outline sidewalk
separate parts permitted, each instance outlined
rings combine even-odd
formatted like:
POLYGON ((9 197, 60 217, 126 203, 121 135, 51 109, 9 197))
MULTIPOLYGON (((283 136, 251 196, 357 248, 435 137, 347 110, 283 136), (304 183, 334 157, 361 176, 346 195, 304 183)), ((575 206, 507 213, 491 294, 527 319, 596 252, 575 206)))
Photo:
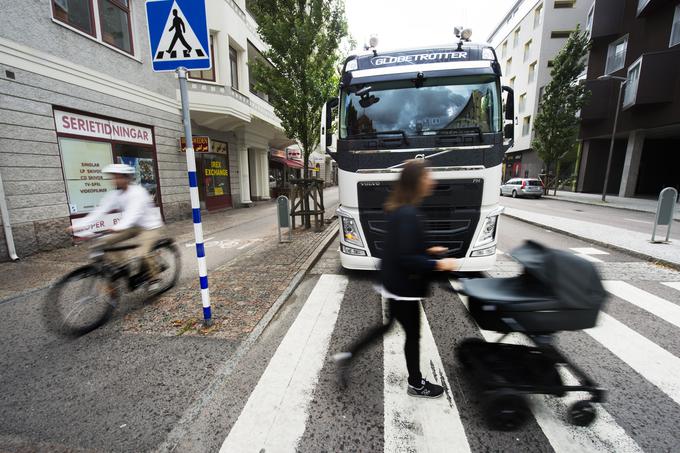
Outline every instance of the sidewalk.
POLYGON ((506 207, 504 215, 552 230, 585 240, 602 246, 622 251, 644 259, 656 262, 680 269, 680 242, 676 241, 666 244, 650 244, 650 235, 620 228, 597 224, 591 222, 544 214, 506 207))
MULTIPOLYGON (((606 202, 602 202, 600 194, 581 193, 558 190, 556 196, 552 195, 552 190, 549 195, 543 197, 549 199, 579 203, 635 211, 656 213, 658 199, 630 198, 607 195, 606 202)), ((680 204, 676 203, 676 208, 674 212, 674 219, 680 222, 680 204)))

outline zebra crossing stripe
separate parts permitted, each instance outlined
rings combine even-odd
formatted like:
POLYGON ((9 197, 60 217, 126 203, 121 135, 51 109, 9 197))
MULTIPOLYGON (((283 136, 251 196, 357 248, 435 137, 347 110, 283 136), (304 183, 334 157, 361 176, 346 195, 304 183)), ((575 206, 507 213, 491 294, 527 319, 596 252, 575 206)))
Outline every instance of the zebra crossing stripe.
POLYGON ((680 359, 643 336, 605 313, 600 313, 597 327, 584 331, 627 364, 643 377, 661 390, 680 405, 680 359))
MULTIPOLYGON (((530 395, 534 417, 553 448, 558 453, 612 452, 623 453, 639 453, 643 451, 637 444, 602 406, 598 407, 596 420, 589 427, 579 427, 565 424, 559 417, 566 412, 569 405, 579 399, 579 394, 571 393, 563 398, 553 398, 541 395, 530 395)), ((572 373, 563 367, 558 368, 563 381, 567 385, 577 385, 577 379, 572 373)), ((491 342, 497 341, 501 335, 495 332, 479 329, 485 340, 491 342)), ((531 344, 526 337, 515 336, 506 337, 506 342, 517 344, 531 344)), ((464 306, 468 309, 468 297, 459 294, 458 296, 464 306)), ((450 281, 453 289, 461 289, 462 283, 455 281, 450 281)))
POLYGON ((680 306, 638 288, 623 281, 603 281, 603 285, 607 291, 615 296, 641 308, 666 321, 680 328, 680 306))
POLYGON ((680 291, 680 282, 662 282, 662 284, 669 287, 680 291))
POLYGON ((434 400, 425 402, 419 399, 407 395, 407 376, 403 350, 405 338, 404 332, 397 323, 383 339, 384 349, 384 451, 388 453, 397 452, 432 452, 455 451, 459 453, 469 452, 470 449, 460 416, 451 392, 448 380, 426 316, 421 305, 421 338, 420 342, 421 372, 431 381, 443 386, 446 392, 444 396, 434 400))
POLYGON ((300 312, 278 347, 221 448, 220 453, 245 452, 294 452, 304 432, 310 403, 324 362, 348 280, 345 276, 324 274, 320 278, 300 312))

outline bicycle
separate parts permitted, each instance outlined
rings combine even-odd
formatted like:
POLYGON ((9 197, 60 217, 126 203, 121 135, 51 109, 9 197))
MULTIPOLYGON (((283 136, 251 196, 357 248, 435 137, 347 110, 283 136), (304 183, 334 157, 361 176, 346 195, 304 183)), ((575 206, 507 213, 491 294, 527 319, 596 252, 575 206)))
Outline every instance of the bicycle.
POLYGON ((52 286, 43 305, 43 313, 48 328, 58 334, 68 336, 78 336, 83 335, 105 324, 111 316, 120 300, 122 291, 126 288, 129 293, 145 286, 147 301, 156 297, 174 287, 178 280, 181 269, 180 251, 173 239, 165 238, 157 241, 153 249, 155 259, 159 270, 154 288, 150 289, 146 263, 139 257, 131 259, 120 265, 114 265, 104 258, 106 253, 125 251, 140 247, 136 244, 115 245, 90 252, 89 263, 65 275, 52 286))

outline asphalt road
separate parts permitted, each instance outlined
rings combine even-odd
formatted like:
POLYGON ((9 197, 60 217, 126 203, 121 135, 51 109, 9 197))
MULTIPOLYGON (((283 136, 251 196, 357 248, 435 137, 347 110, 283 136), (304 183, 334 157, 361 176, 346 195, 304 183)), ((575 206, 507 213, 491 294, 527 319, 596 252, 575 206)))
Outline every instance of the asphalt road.
POLYGON ((500 224, 498 263, 492 274, 509 277, 520 270, 506 253, 528 238, 590 257, 613 292, 595 330, 558 333, 556 342, 564 353, 609 392, 607 402, 598 407, 598 419, 590 428, 575 428, 566 422, 567 404, 559 398, 537 396, 530 399, 533 416, 522 430, 511 432, 490 431, 485 422, 479 388, 458 362, 454 349, 465 338, 486 338, 490 333, 480 331, 468 313, 462 299, 449 291, 446 279, 435 284, 432 296, 422 304, 428 325, 421 333, 421 363, 427 378, 447 383, 448 397, 434 401, 405 397, 405 367, 401 353, 401 339, 389 336, 355 360, 349 389, 342 391, 336 386, 332 354, 341 350, 367 327, 381 321, 381 303, 373 288, 375 274, 345 272, 339 268, 335 250, 329 250, 248 355, 220 387, 207 394, 190 432, 177 446, 178 451, 367 451, 468 451, 679 452, 680 438, 676 425, 680 417, 680 387, 676 377, 680 371, 680 274, 620 253, 598 249, 582 241, 506 218, 500 224), (638 297, 626 301, 635 291, 638 297))
MULTIPOLYGON (((611 208, 544 198, 539 199, 527 198, 513 198, 505 196, 500 198, 500 204, 508 207, 578 220, 586 220, 593 223, 621 228, 651 235, 654 224, 655 214, 651 213, 611 208)), ((680 222, 674 221, 671 230, 671 239, 680 240, 680 222)), ((658 234, 665 238, 666 227, 658 227, 658 234)))

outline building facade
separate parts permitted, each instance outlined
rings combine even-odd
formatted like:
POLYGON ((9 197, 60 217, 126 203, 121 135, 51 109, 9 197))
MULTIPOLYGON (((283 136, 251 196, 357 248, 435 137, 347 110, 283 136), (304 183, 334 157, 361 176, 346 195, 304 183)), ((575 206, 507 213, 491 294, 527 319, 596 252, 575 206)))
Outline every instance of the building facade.
POLYGON ((584 29, 590 2, 585 0, 516 0, 503 19, 488 38, 488 42, 494 47, 503 71, 503 84, 513 87, 515 95, 514 146, 507 151, 504 168, 504 180, 515 177, 538 177, 544 170, 543 163, 531 146, 533 135, 533 123, 538 109, 539 101, 545 87, 551 79, 550 75, 552 60, 564 45, 571 32, 579 25, 584 29))
POLYGON ((663 187, 671 186, 680 189, 680 81, 680 0, 596 0, 589 11, 588 21, 591 43, 586 84, 591 93, 589 103, 581 110, 581 127, 582 151, 577 189, 583 192, 602 193, 612 134, 615 138, 607 192, 623 196, 656 196, 663 187), (614 116, 618 109, 618 129, 613 133, 614 116), (621 101, 617 104, 620 89, 621 101))
MULTIPOLYGON (((136 180, 151 192, 166 222, 191 216, 185 157, 180 139, 183 132, 176 75, 152 73, 143 0, 42 0, 27 2, 0 0, 4 25, 0 33, 0 170, 15 246, 20 256, 70 244, 72 240, 65 230, 74 221, 91 211, 110 187, 100 170, 109 163, 127 163, 137 168, 136 180)), ((210 71, 190 72, 189 87, 202 208, 208 211, 246 204, 269 197, 268 151, 272 147, 286 147, 289 143, 265 94, 255 91, 247 63, 265 48, 256 31, 256 23, 246 9, 244 0, 207 0, 214 66, 210 71)), ((0 235, 0 261, 8 258, 5 235, 0 235)), ((105 222, 116 221, 114 212, 105 222)))

